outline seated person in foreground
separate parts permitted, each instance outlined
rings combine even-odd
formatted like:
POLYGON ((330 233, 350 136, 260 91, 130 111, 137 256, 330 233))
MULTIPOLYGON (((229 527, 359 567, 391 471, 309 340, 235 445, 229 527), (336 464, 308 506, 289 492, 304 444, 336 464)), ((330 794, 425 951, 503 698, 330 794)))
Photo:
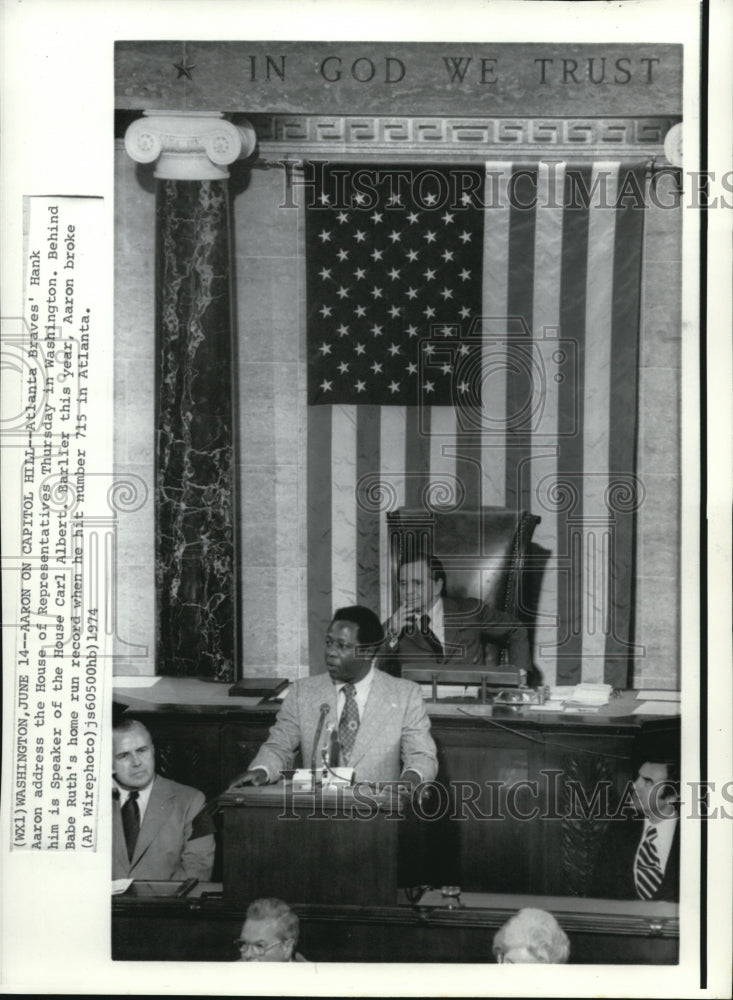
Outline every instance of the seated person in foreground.
POLYGON ((679 896, 680 833, 677 806, 679 795, 679 763, 675 760, 648 760, 641 765, 632 789, 637 814, 621 819, 611 819, 599 855, 592 884, 592 895, 599 898, 677 901, 679 896))
POLYGON ((215 841, 209 822, 195 819, 205 804, 204 794, 196 789, 171 781, 155 773, 155 752, 150 734, 143 724, 133 719, 124 719, 113 724, 113 879, 183 880, 194 877, 201 881, 210 881, 215 851, 215 841))
POLYGON ((305 767, 310 765, 310 755, 322 710, 328 710, 327 718, 337 729, 341 752, 340 765, 355 768, 355 781, 380 782, 400 779, 412 786, 433 779, 437 772, 436 750, 420 688, 412 682, 394 678, 375 668, 373 662, 375 649, 384 637, 377 615, 365 607, 356 605, 337 610, 326 634, 325 657, 327 672, 295 682, 289 689, 270 733, 246 772, 232 786, 278 782, 282 770, 291 768, 296 750, 300 747, 305 767))
POLYGON ((552 914, 546 911, 532 908, 525 908, 520 910, 505 923, 497 932, 493 941, 493 953, 498 963, 512 964, 529 963, 560 964, 568 961, 570 946, 568 938, 552 914))
POLYGON ((286 903, 276 898, 261 898, 254 901, 249 905, 239 938, 235 943, 240 949, 240 961, 277 962, 306 961, 296 950, 299 933, 299 919, 286 903))
POLYGON ((438 557, 421 556, 414 560, 403 562, 399 569, 400 606, 385 624, 386 639, 379 651, 378 666, 399 677, 402 669, 436 667, 442 671, 492 668, 487 661, 487 641, 506 646, 508 662, 507 668, 525 669, 529 679, 532 668, 527 632, 522 624, 476 600, 464 598, 452 598, 446 594, 446 573, 438 557))

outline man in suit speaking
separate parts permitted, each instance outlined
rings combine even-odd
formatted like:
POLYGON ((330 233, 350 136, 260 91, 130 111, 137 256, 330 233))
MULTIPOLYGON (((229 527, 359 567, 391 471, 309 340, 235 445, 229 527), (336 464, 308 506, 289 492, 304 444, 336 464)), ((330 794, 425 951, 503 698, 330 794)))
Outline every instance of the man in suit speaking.
POLYGON ((632 791, 637 815, 620 819, 612 819, 600 852, 593 880, 592 894, 598 898, 679 901, 680 841, 679 816, 677 808, 679 797, 679 763, 677 759, 659 760, 651 759, 641 763, 632 791))
POLYGON ((123 719, 113 724, 113 879, 182 880, 194 877, 201 881, 210 880, 215 851, 215 841, 208 819, 196 819, 205 804, 204 794, 197 789, 171 781, 155 773, 155 751, 150 734, 143 724, 133 719, 123 719))
POLYGON ((386 638, 379 652, 379 667, 399 677, 403 668, 436 667, 442 671, 478 669, 500 665, 491 662, 486 641, 507 647, 508 667, 525 669, 531 679, 532 667, 527 632, 521 623, 475 599, 453 598, 446 595, 446 573, 438 557, 422 555, 402 563, 399 570, 400 605, 385 625, 386 638))
POLYGON ((375 668, 373 662, 375 650, 384 637, 378 617, 368 608, 356 605, 337 610, 328 628, 325 643, 326 674, 312 676, 294 683, 288 691, 275 723, 247 771, 231 787, 249 783, 259 785, 278 781, 282 770, 292 767, 295 752, 300 746, 304 765, 310 766, 312 747, 321 745, 324 720, 329 720, 338 733, 341 765, 354 768, 354 781, 383 782, 399 779, 412 787, 435 778, 437 771, 436 751, 420 688, 412 682, 394 678, 375 668))

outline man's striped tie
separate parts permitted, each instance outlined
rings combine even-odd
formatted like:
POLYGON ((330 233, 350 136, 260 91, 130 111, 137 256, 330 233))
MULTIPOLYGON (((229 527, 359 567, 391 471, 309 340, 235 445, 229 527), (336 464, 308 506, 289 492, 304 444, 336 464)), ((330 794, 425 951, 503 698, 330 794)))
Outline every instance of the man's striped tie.
POLYGON ((634 870, 634 877, 637 894, 640 899, 649 900, 654 898, 662 882, 663 874, 657 847, 657 828, 650 824, 637 852, 634 870))

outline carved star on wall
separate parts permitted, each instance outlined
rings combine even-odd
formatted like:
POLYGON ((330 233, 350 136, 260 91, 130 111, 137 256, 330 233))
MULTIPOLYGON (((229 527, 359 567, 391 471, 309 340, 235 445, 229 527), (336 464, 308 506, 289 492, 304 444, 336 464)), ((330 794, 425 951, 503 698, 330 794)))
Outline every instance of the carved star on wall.
POLYGON ((178 71, 177 79, 186 78, 192 81, 191 71, 195 68, 195 64, 187 64, 184 60, 180 63, 174 63, 174 68, 178 71))

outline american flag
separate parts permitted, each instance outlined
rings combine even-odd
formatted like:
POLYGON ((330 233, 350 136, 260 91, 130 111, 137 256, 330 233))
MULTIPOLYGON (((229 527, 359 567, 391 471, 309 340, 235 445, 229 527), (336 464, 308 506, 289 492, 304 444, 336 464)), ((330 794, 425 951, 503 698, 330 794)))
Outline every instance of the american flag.
POLYGON ((390 509, 491 506, 530 510, 543 518, 533 538, 545 558, 533 638, 534 659, 548 684, 604 681, 623 688, 635 657, 644 654, 634 637, 635 517, 644 492, 635 475, 639 323, 644 212, 633 199, 617 200, 633 172, 636 189, 643 189, 643 169, 601 161, 574 169, 563 163, 487 163, 476 180, 477 168, 423 169, 422 187, 403 166, 404 181, 375 181, 379 168, 332 165, 314 166, 315 185, 306 217, 308 361, 308 488, 307 589, 311 672, 321 668, 323 631, 335 607, 358 602, 368 605, 385 619, 391 611, 386 513, 390 509), (592 197, 577 198, 578 182, 592 197))
POLYGON ((482 189, 483 172, 472 168, 440 169, 385 167, 346 169, 325 163, 316 171, 312 203, 307 211, 307 246, 309 397, 310 404, 367 403, 383 405, 480 405, 480 383, 472 378, 480 348, 472 322, 481 314, 483 214, 478 208, 476 191, 482 189))

